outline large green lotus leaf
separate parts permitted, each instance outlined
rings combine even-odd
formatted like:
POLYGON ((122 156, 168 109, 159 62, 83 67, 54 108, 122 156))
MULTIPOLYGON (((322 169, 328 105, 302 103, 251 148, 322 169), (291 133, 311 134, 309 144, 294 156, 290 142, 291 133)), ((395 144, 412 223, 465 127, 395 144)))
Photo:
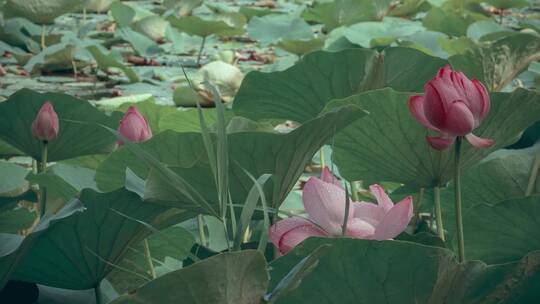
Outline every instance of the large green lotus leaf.
POLYGON ((488 90, 501 91, 518 75, 522 72, 526 70, 530 63, 535 61, 540 60, 540 37, 537 35, 520 33, 518 34, 509 34, 505 37, 492 42, 487 42, 479 47, 469 49, 465 54, 452 56, 449 60, 452 66, 462 71, 469 77, 476 78, 485 84, 488 90))
POLYGON ((303 11, 302 16, 305 20, 323 23, 328 31, 341 26, 351 25, 352 24, 363 21, 369 21, 381 19, 384 15, 391 1, 386 0, 382 1, 356 0, 336 0, 338 1, 324 2, 318 2, 312 7, 308 7, 303 11))
MULTIPOLYGON (((177 267, 171 269, 169 260, 175 261, 181 265, 181 261, 186 258, 191 249, 195 243, 195 238, 191 232, 180 226, 172 226, 147 237, 147 241, 148 247, 155 273, 159 276, 165 271, 169 272, 178 269, 177 267)), ((120 262, 119 267, 115 269, 107 276, 107 280, 114 286, 115 290, 121 293, 128 292, 152 280, 152 278, 143 242, 130 247, 124 259, 120 262), (129 272, 124 270, 129 268, 129 272)))
POLYGON ((14 156, 18 156, 23 155, 23 153, 5 142, 6 141, 0 140, 0 158, 6 158, 6 159, 14 156))
POLYGON ((29 181, 35 184, 38 184, 47 188, 47 195, 53 195, 56 197, 60 198, 64 201, 68 201, 77 196, 79 192, 86 188, 97 190, 95 179, 95 171, 90 169, 74 165, 58 163, 50 167, 45 173, 35 174, 31 173, 25 178, 29 181))
POLYGON ((344 35, 351 43, 359 45, 365 48, 369 48, 375 46, 385 46, 389 45, 398 39, 398 38, 408 36, 425 30, 421 23, 417 21, 412 21, 400 18, 386 17, 381 21, 374 21, 357 23, 348 27, 344 31, 344 35))
POLYGON ((0 233, 0 241, 2 245, 0 248, 0 290, 4 285, 9 279, 23 257, 24 258, 28 251, 42 235, 55 225, 64 221, 75 213, 83 211, 85 207, 78 201, 72 201, 60 210, 56 214, 42 218, 40 221, 29 235, 25 237, 20 235, 12 234, 0 233))
POLYGON ((153 56, 160 53, 162 51, 156 43, 156 42, 143 34, 136 31, 128 27, 117 29, 116 34, 121 39, 126 41, 130 44, 137 55, 146 57, 153 56))
POLYGON ((260 17, 253 17, 247 25, 247 30, 250 37, 264 44, 275 43, 283 39, 292 40, 309 39, 313 38, 313 33, 309 25, 302 19, 291 15, 281 14, 272 14, 260 17))
MULTIPOLYGON (((334 144, 334 158, 342 176, 349 180, 364 180, 369 183, 383 181, 399 182, 415 188, 445 185, 453 176, 453 148, 440 152, 429 147, 425 139, 428 131, 412 117, 407 104, 409 93, 400 93, 387 88, 363 93, 335 102, 336 105, 355 104, 370 113, 366 118, 356 121, 336 136, 334 144)), ((518 89, 512 93, 491 93, 491 109, 488 116, 474 132, 479 136, 494 139, 496 144, 487 149, 476 149, 466 142, 463 147, 462 160, 462 167, 464 171, 492 152, 513 143, 524 129, 535 122, 540 115, 540 94, 522 89, 518 89)))
MULTIPOLYGON (((205 152, 200 133, 176 133, 172 131, 165 131, 156 135, 150 140, 140 144, 143 149, 151 154, 161 162, 173 167, 191 167, 198 161, 205 152)), ((105 191, 111 191, 120 188, 124 186, 126 168, 128 167, 140 177, 146 178, 148 170, 147 166, 128 150, 123 148, 120 148, 110 155, 98 168, 96 174, 96 181, 100 190, 105 191)))
MULTIPOLYGON (((179 108, 174 113, 170 113, 161 117, 159 121, 159 129, 164 130, 172 130, 178 132, 201 132, 201 128, 198 113, 198 109, 194 108, 186 109, 179 108)), ((215 108, 206 108, 202 110, 205 122, 208 126, 212 126, 216 121, 216 112, 215 108)), ((226 111, 224 116, 233 116, 228 114, 232 111, 226 111)))
MULTIPOLYGON (((480 163, 466 171, 462 176, 462 202, 464 213, 477 205, 493 205, 499 202, 511 199, 517 199, 525 197, 535 156, 539 152, 540 146, 536 146, 527 149, 519 150, 500 150, 493 153, 480 163)), ((454 219, 454 191, 453 182, 446 188, 442 189, 441 194, 441 200, 444 207, 443 217, 447 223, 453 223, 454 219)), ((536 186, 533 186, 531 194, 540 193, 540 179, 537 179, 536 186)), ((454 225, 449 224, 445 228, 451 236, 454 234, 455 229, 454 225)), ((430 202, 434 199, 426 197, 430 202)))
POLYGON ((20 194, 28 189, 28 182, 24 179, 28 173, 27 169, 23 167, 10 162, 0 161, 0 196, 16 196, 20 194))
POLYGON ((112 57, 112 54, 107 54, 97 46, 88 46, 87 49, 89 53, 93 56, 97 64, 100 69, 106 72, 108 68, 114 67, 122 70, 131 83, 138 82, 140 77, 130 68, 119 62, 112 57))
POLYGON ((318 266, 300 283, 299 287, 281 299, 276 303, 341 303, 345 304, 372 303, 387 303, 391 304, 424 303, 474 304, 483 303, 528 303, 539 296, 538 288, 540 284, 540 252, 534 252, 519 262, 489 266, 479 261, 472 261, 465 264, 458 264, 450 250, 400 241, 373 241, 342 238, 329 239, 321 238, 309 238, 287 255, 271 263, 271 279, 270 286, 275 286, 288 270, 316 248, 324 244, 332 245, 320 258, 318 266))
POLYGON ((479 16, 473 14, 461 12, 457 10, 451 9, 448 7, 444 8, 432 7, 423 20, 423 25, 429 30, 442 32, 451 36, 465 36, 468 26, 476 21, 487 18, 481 15, 479 16))
POLYGON ((42 104, 46 101, 51 101, 58 115, 60 130, 57 139, 48 144, 48 161, 57 161, 72 158, 79 156, 101 153, 110 152, 116 138, 97 124, 102 124, 116 129, 118 118, 106 116, 86 101, 62 93, 40 93, 27 89, 22 89, 13 94, 4 102, 0 103, 0 138, 4 140, 9 144, 36 159, 41 159, 42 142, 32 137, 31 125, 42 104), (74 120, 82 123, 73 122, 68 120, 74 120))
MULTIPOLYGON (((233 202, 243 203, 254 182, 242 171, 245 169, 256 177, 266 174, 273 174, 273 181, 265 183, 268 194, 267 200, 277 207, 286 197, 317 150, 344 127, 362 116, 366 113, 355 107, 340 107, 309 121, 288 134, 249 131, 232 133, 228 135, 230 166, 229 178, 233 202)), ((200 133, 177 133, 165 131, 140 146, 162 162, 170 166, 201 193, 208 200, 217 205, 217 192, 200 133), (188 161, 196 161, 198 156, 204 156, 201 161, 190 165, 188 161)), ((125 168, 128 167, 145 179, 148 174, 148 168, 133 155, 126 151, 119 150, 111 155, 98 170, 97 177, 98 186, 108 189, 114 186, 119 187, 123 186, 125 168)), ((149 178, 145 195, 145 199, 166 201, 174 207, 186 208, 194 203, 183 197, 176 197, 164 183, 149 178)))
POLYGON ((465 241, 466 255, 468 259, 478 259, 484 261, 489 264, 504 263, 519 260, 529 252, 540 249, 540 238, 537 232, 540 228, 540 196, 536 195, 527 198, 507 200, 493 205, 483 204, 476 205, 466 212, 464 216, 465 241))
POLYGON ((190 35, 194 35, 202 37, 206 37, 215 34, 215 35, 228 37, 229 36, 240 35, 244 32, 243 28, 238 28, 228 25, 226 22, 217 20, 206 20, 196 16, 186 16, 181 18, 171 17, 167 18, 171 25, 180 31, 186 33, 190 35))
POLYGON ((35 23, 44 24, 53 23, 54 19, 64 14, 75 10, 82 7, 85 1, 83 0, 8 0, 2 9, 5 14, 9 16, 16 16, 25 18, 35 23))
POLYGON ((268 283, 268 274, 264 257, 260 252, 252 250, 227 253, 217 255, 183 269, 168 273, 163 276, 144 285, 135 291, 112 302, 116 304, 127 303, 174 303, 180 299, 184 303, 246 304, 251 303, 260 303, 266 292, 268 283))
POLYGON ((6 204, 2 204, 0 211, 0 233, 19 233, 21 230, 30 228, 33 225, 37 215, 35 211, 18 205, 16 201, 6 204))
POLYGON ((467 29, 467 37, 472 39, 479 40, 484 36, 490 34, 504 32, 513 32, 510 28, 503 26, 495 21, 490 19, 491 20, 484 20, 476 22, 470 25, 467 29))
POLYGON ((429 56, 418 50, 397 47, 386 49, 382 54, 368 49, 350 49, 334 53, 320 51, 309 54, 304 57, 294 66, 284 71, 271 73, 253 72, 247 74, 234 100, 233 107, 235 113, 252 119, 275 118, 291 119, 295 121, 302 122, 317 116, 329 101, 347 97, 364 91, 387 87, 391 87, 400 91, 422 91, 425 83, 435 75, 438 69, 447 62, 438 58, 429 56))
POLYGON ((138 221, 154 226, 159 226, 172 215, 169 209, 154 205, 143 203, 138 195, 123 189, 107 193, 99 193, 89 189, 82 191, 79 199, 87 210, 58 223, 46 231, 35 240, 32 246, 17 268, 13 278, 17 279, 65 289, 89 289, 95 287, 121 260, 127 252, 129 247, 139 242, 149 233, 149 229, 138 221))
POLYGON ((528 1, 524 0, 488 0, 487 3, 496 7, 497 8, 501 9, 518 8, 525 7, 529 5, 528 1))
POLYGON ((288 40, 290 39, 280 40, 276 45, 276 46, 286 51, 294 54, 298 56, 301 56, 310 52, 321 49, 324 45, 324 37, 318 37, 313 39, 303 40, 288 40))

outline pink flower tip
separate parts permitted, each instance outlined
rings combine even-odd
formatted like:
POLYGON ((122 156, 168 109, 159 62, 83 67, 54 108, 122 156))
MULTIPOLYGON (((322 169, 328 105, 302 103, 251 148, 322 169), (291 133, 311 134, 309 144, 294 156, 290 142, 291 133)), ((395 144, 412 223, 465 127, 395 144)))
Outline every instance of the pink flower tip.
POLYGON ((59 131, 59 122, 57 114, 54 109, 51 103, 47 100, 41 107, 32 123, 31 127, 32 135, 39 140, 49 142, 54 140, 57 138, 59 131))
MULTIPOLYGON (((152 137, 152 132, 150 127, 147 121, 135 107, 130 106, 124 115, 119 124, 118 131, 121 135, 133 142, 138 143, 146 141, 152 137)), ((119 145, 123 145, 123 143, 120 139, 118 142, 119 145)))

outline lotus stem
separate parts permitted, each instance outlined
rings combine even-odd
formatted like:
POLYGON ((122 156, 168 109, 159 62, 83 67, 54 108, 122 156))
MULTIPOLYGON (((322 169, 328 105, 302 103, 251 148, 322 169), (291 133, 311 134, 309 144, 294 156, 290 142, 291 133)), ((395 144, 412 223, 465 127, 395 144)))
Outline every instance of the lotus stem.
POLYGON ((206 40, 206 36, 204 36, 202 41, 198 54, 196 64, 199 65, 200 65, 200 61, 204 48, 206 40))
MULTIPOLYGON (((48 142, 43 140, 42 155, 41 160, 38 169, 38 173, 45 173, 47 169, 48 147, 48 142)), ((46 207, 46 189, 44 186, 40 186, 39 191, 39 199, 40 213, 40 217, 43 217, 45 215, 46 207)))
POLYGON ((349 193, 347 188, 347 184, 345 184, 345 192, 346 196, 345 205, 345 210, 343 223, 342 228, 342 236, 345 236, 347 231, 347 227, 349 215, 350 202, 350 198, 349 193))
POLYGON ((415 231, 417 226, 420 218, 420 212, 423 200, 425 189, 426 188, 420 188, 420 192, 418 193, 417 202, 415 205, 414 217, 413 222, 413 228, 415 231))
POLYGON ((198 228, 199 236, 201 245, 204 246, 208 246, 207 243, 204 228, 204 219, 202 214, 200 214, 197 216, 198 228))
POLYGON ((150 275, 151 275, 152 279, 154 279, 157 277, 153 263, 151 254, 149 244, 147 239, 145 239, 144 238, 143 243, 144 248, 145 256, 148 266, 150 275))
POLYGON ((535 189, 535 186, 540 169, 540 150, 539 150, 536 155, 533 162, 530 173, 527 187, 525 192, 525 196, 529 196, 532 195, 535 189))
POLYGON ((433 188, 434 194, 435 215, 436 219, 436 223, 437 233, 440 239, 444 241, 445 241, 444 226, 443 227, 442 212, 441 203, 440 192, 440 188, 441 187, 437 186, 433 188))
POLYGON ((323 147, 321 147, 319 151, 320 161, 321 170, 322 168, 323 170, 325 166, 324 153, 323 147))
POLYGON ((356 181, 352 181, 350 182, 351 192, 351 196, 353 200, 354 201, 359 201, 358 192, 358 185, 356 181))
POLYGON ((100 283, 98 283, 94 288, 95 300, 96 304, 102 304, 103 302, 101 290, 100 285, 100 283))
POLYGON ((41 46, 42 50, 46 48, 45 39, 45 25, 42 25, 41 30, 41 40, 40 38, 41 46))
POLYGON ((455 206, 456 224, 458 240, 458 252, 459 262, 462 263, 465 261, 465 255, 464 234, 463 230, 462 209, 461 195, 460 166, 460 158, 462 141, 462 137, 457 136, 455 144, 455 175, 454 179, 455 197, 455 206))

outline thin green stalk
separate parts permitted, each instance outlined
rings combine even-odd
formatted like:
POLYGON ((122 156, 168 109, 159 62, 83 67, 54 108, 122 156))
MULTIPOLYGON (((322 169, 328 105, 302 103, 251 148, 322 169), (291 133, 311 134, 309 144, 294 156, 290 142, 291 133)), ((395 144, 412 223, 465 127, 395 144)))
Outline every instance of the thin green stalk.
POLYGON ((420 218, 420 212, 423 200, 425 189, 423 188, 421 188, 416 201, 416 204, 414 204, 415 209, 414 214, 413 225, 414 229, 416 229, 418 222, 420 218))
POLYGON ((101 292, 100 283, 98 283, 94 288, 94 289, 96 304, 102 304, 103 302, 102 294, 101 292))
POLYGON ((206 40, 206 36, 204 36, 202 41, 198 54, 196 64, 198 65, 200 64, 200 60, 202 55, 202 51, 203 52, 206 40))
POLYGON ((436 219, 436 226, 438 235, 441 240, 445 241, 444 229, 442 217, 441 199, 440 194, 440 188, 441 187, 437 186, 433 188, 434 194, 435 215, 436 219))
POLYGON ((42 25, 41 32, 41 46, 42 50, 46 48, 45 39, 45 27, 46 26, 42 25))
MULTIPOLYGON (((42 154, 40 165, 38 169, 38 173, 45 173, 47 169, 48 147, 47 141, 43 141, 42 154)), ((46 189, 44 186, 40 186, 39 202, 40 210, 40 217, 42 217, 45 215, 46 207, 46 189)))
POLYGON ((324 153, 323 147, 321 147, 320 151, 319 149, 320 163, 321 169, 324 169, 325 166, 324 153))
POLYGON ((455 143, 455 175, 454 179, 455 197, 455 204, 456 224, 458 240, 458 252, 459 262, 461 263, 465 261, 464 235, 463 228, 462 212, 461 195, 460 167, 461 155, 461 150, 462 138, 458 136, 455 143))
POLYGON ((149 244, 147 239, 144 239, 143 242, 145 256, 148 266, 151 277, 154 279, 157 277, 153 263, 151 254, 149 244))
POLYGON ((206 247, 208 246, 205 234, 204 225, 204 219, 202 214, 200 214, 197 216, 198 228, 199 236, 201 244, 202 245, 206 247))
POLYGON ((351 192, 351 196, 354 202, 355 201, 359 201, 358 190, 357 183, 356 181, 352 181, 350 182, 351 192))
POLYGON ((342 228, 342 236, 344 236, 346 235, 348 222, 349 216, 350 202, 350 198, 349 193, 347 188, 347 184, 345 184, 345 192, 346 196, 345 205, 345 210, 343 223, 342 228))
POLYGON ((531 170, 529 177, 528 184, 526 189, 525 196, 530 196, 534 192, 537 179, 540 169, 540 150, 539 150, 536 155, 532 165, 531 170))

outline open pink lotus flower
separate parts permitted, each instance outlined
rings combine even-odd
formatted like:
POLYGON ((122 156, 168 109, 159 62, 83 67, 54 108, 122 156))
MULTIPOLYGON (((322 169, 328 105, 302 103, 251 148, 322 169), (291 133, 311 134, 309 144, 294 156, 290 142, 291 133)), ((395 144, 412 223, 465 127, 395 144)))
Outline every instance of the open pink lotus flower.
POLYGON ((458 136, 463 136, 474 146, 478 148, 487 148, 493 144, 493 140, 475 136, 472 131, 478 127, 488 114, 490 107, 490 99, 486 89, 477 79, 469 80, 462 72, 454 71, 447 65, 440 69, 437 75, 424 86, 425 93, 423 96, 419 95, 411 96, 408 103, 410 111, 416 120, 429 129, 439 132, 441 136, 426 136, 427 141, 434 149, 443 150, 449 147, 458 136))
MULTIPOLYGON (((150 127, 147 121, 142 115, 135 107, 130 106, 119 123, 118 132, 132 142, 138 143, 146 141, 152 137, 152 132, 150 127)), ((117 143, 123 146, 123 142, 119 140, 117 143)))
MULTIPOLYGON (((283 255, 310 236, 319 236, 323 237, 334 236, 341 236, 344 222, 346 196, 345 191, 329 169, 324 168, 321 178, 311 177, 304 186, 302 197, 305 209, 308 214, 308 219, 300 217, 293 217, 282 220, 271 226, 269 230, 270 239, 283 255)), ((377 200, 377 205, 367 202, 355 202, 351 201, 347 226, 346 236, 363 239, 384 240, 392 239, 405 230, 413 214, 412 196, 408 197, 394 205, 382 187, 378 185, 371 185, 370 190, 377 200)))

